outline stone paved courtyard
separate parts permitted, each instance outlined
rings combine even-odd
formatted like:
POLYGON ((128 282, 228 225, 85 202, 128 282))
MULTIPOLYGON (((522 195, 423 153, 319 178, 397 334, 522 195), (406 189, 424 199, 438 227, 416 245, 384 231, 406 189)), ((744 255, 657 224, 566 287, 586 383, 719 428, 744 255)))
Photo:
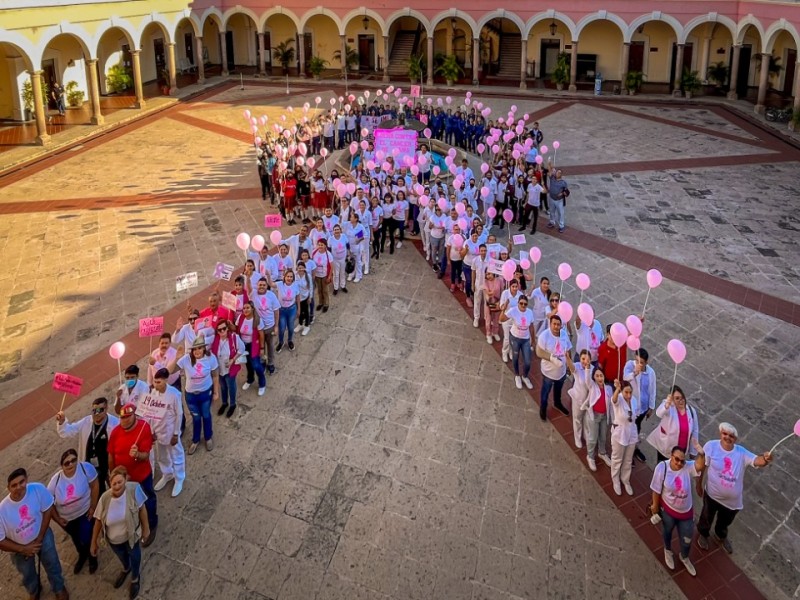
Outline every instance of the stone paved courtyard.
MULTIPOLYGON (((186 490, 177 500, 159 495, 162 524, 155 544, 145 554, 143 599, 354 599, 681 598, 685 594, 659 561, 660 551, 634 532, 644 518, 634 501, 619 509, 607 495, 608 477, 595 477, 552 425, 540 423, 533 397, 515 389, 511 374, 410 243, 393 257, 380 260, 373 273, 317 321, 293 354, 281 353, 266 396, 242 392, 241 409, 232 420, 215 422, 217 446, 189 457, 186 490)), ((60 371, 95 353, 107 362, 107 345, 134 329, 139 317, 161 314, 188 298, 174 291, 175 275, 197 270, 201 289, 210 285, 214 263, 242 261, 232 240, 239 231, 257 232, 263 217, 252 156, 243 141, 242 108, 277 119, 285 102, 281 87, 222 91, 102 143, 90 144, 37 173, 1 180, 0 235, 5 266, 0 275, 0 409, 9 409, 60 371), (49 205, 69 200, 69 209, 49 205)), ((796 303, 798 299, 797 198, 799 174, 797 150, 773 142, 767 133, 715 112, 679 110, 658 105, 607 110, 600 105, 512 98, 489 99, 497 116, 516 103, 522 111, 554 111, 539 118, 548 140, 561 139, 559 158, 573 191, 568 209, 568 237, 527 236, 544 250, 537 274, 554 278, 556 265, 564 260, 593 278, 587 295, 603 324, 622 319, 645 303, 644 273, 623 260, 584 249, 568 240, 585 232, 796 303), (724 132, 724 138, 655 121, 651 116, 724 132), (637 166, 638 161, 696 160, 696 167, 637 166), (588 165, 629 162, 620 172, 592 173, 588 165), (742 169, 724 161, 747 156, 742 169)), ((690 354, 677 379, 699 410, 702 439, 713 437, 720 420, 736 423, 742 444, 760 453, 785 434, 798 416, 796 373, 800 372, 800 337, 794 325, 667 280, 650 298, 643 344, 659 377, 662 398, 673 369, 664 347, 671 337, 683 339, 690 354)), ((744 510, 731 530, 735 562, 767 598, 786 599, 800 595, 800 445, 786 444, 769 470, 748 473, 744 510)), ((24 463, 35 480, 49 478, 66 443, 58 439, 51 419, 1 452, 2 473, 24 463)), ((99 582, 85 574, 67 579, 74 597, 113 598, 114 558, 103 554, 99 582)), ((725 577, 692 550, 700 574, 690 597, 711 597, 725 577)), ((0 559, 0 598, 22 598, 14 569, 6 558, 0 559)), ((331 94, 308 88, 291 96, 295 107, 331 94)), ((70 573, 75 552, 58 533, 63 562, 70 573)), ((86 412, 89 396, 67 410, 72 420, 86 412)), ((638 501, 647 496, 643 474, 635 483, 638 501)), ((567 282, 563 294, 576 306, 578 292, 567 282)), ((90 396, 111 393, 113 379, 90 396)))

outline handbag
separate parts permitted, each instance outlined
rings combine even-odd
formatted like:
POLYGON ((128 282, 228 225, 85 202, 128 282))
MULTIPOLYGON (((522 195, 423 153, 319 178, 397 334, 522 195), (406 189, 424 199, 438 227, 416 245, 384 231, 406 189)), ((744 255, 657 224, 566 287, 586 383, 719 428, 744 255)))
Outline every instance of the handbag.
POLYGON ((345 272, 346 274, 350 274, 354 272, 355 270, 355 261, 354 257, 351 256, 346 259, 345 266, 345 272))

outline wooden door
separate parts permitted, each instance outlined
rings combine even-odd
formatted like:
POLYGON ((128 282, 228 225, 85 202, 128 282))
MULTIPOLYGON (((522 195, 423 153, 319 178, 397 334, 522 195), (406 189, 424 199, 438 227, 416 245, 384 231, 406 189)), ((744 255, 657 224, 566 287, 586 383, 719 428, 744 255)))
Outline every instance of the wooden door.
POLYGON ((645 43, 641 41, 635 41, 630 44, 629 52, 628 71, 635 71, 644 72, 644 57, 645 43))
POLYGON ((370 71, 374 70, 374 36, 359 34, 358 39, 359 71, 370 71))
POLYGON ((195 64, 194 57, 194 38, 192 33, 184 33, 184 41, 185 55, 190 64, 195 64))
POLYGON ((797 58, 797 49, 787 49, 787 59, 785 63, 785 74, 783 92, 786 97, 790 97, 794 95, 793 87, 794 83, 797 58))

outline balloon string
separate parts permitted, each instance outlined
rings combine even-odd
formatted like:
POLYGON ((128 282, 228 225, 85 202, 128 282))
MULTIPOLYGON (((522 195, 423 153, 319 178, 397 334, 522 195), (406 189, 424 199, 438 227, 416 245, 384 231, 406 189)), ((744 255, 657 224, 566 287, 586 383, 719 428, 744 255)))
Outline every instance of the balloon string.
POLYGON ((795 436, 795 435, 796 434, 792 433, 783 438, 774 445, 769 452, 769 454, 772 454, 778 446, 782 444, 784 442, 795 436))
POLYGON ((669 390, 669 394, 671 394, 674 388, 676 380, 678 365, 677 361, 675 364, 674 374, 673 377, 672 384, 669 390))
POLYGON ((559 294, 559 302, 562 298, 563 294, 563 288, 564 282, 565 281, 561 280, 561 284, 559 294))
POLYGON ((123 381, 122 379, 121 366, 120 360, 121 359, 117 358, 118 368, 118 372, 120 385, 122 385, 123 381))
POLYGON ((646 316, 645 315, 647 304, 649 298, 650 292, 652 288, 648 287, 648 289, 646 297, 642 314, 642 317, 646 316))
POLYGON ((581 290, 580 295, 580 299, 579 304, 583 303, 582 302, 583 290, 581 290))

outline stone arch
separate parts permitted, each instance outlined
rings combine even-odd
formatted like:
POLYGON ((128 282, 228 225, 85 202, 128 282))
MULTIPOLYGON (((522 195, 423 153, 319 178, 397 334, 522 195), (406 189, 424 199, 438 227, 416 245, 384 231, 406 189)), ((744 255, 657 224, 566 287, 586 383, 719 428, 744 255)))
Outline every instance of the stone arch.
POLYGON ((96 55, 92 51, 92 45, 89 43, 92 38, 82 27, 69 23, 65 22, 59 25, 54 26, 45 31, 41 38, 38 45, 41 53, 37 61, 33 64, 39 64, 44 53, 49 44, 57 37, 63 35, 67 35, 76 40, 84 53, 86 59, 93 59, 96 55))
POLYGON ((229 9, 224 13, 222 26, 221 30, 223 31, 227 30, 229 19, 235 14, 243 14, 248 16, 252 20, 259 32, 262 32, 260 20, 254 11, 248 8, 238 5, 233 8, 229 9))
POLYGON ((737 26, 737 31, 735 39, 737 44, 742 44, 749 26, 753 26, 758 32, 761 46, 757 50, 760 54, 763 50, 765 42, 765 33, 761 22, 751 14, 749 14, 740 20, 737 26))
POLYGON ((96 49, 99 50, 99 45, 102 39, 107 33, 113 29, 117 29, 123 33, 127 39, 132 49, 136 48, 136 38, 133 33, 137 30, 126 20, 122 19, 112 18, 101 25, 97 32, 93 41, 96 49))
POLYGON ((388 35, 391 27, 394 23, 396 21, 404 17, 412 17, 418 20, 426 30, 427 35, 433 35, 433 31, 429 19, 420 12, 410 8, 405 8, 392 13, 386 20, 386 35, 388 35))
POLYGON ((207 20, 212 19, 210 20, 214 21, 220 31, 223 31, 223 24, 226 22, 220 10, 215 7, 210 7, 204 11, 203 15, 200 20, 200 28, 201 34, 204 30, 206 25, 207 20))
POLYGON ((521 35, 525 29, 525 24, 522 20, 516 13, 502 9, 497 9, 484 15, 477 23, 477 30, 479 34, 483 27, 493 19, 499 18, 508 20, 515 24, 518 28, 521 35))
POLYGON ((571 36, 571 41, 577 40, 577 28, 575 23, 570 17, 563 13, 552 9, 532 16, 525 25, 525 29, 523 31, 523 38, 527 40, 535 25, 546 20, 558 20, 565 24, 568 28, 571 36))
POLYGON ((623 39, 625 43, 631 42, 633 35, 640 26, 653 21, 660 21, 670 26, 676 35, 677 40, 681 40, 685 37, 684 28, 682 24, 675 18, 670 15, 664 14, 659 11, 653 11, 652 13, 642 15, 634 19, 628 26, 623 39))
POLYGON ((776 41, 781 32, 785 31, 793 38, 796 48, 800 51, 800 35, 794 25, 783 18, 771 24, 764 34, 764 52, 770 54, 772 53, 776 41))
POLYGON ((579 37, 583 29, 592 22, 606 20, 610 21, 617 25, 623 38, 623 39, 628 28, 627 23, 616 14, 603 10, 583 16, 576 26, 576 35, 579 37))
POLYGON ((147 16, 140 24, 136 32, 136 36, 140 43, 145 30, 151 25, 154 24, 160 28, 165 37, 165 43, 168 44, 173 42, 172 29, 169 25, 166 18, 159 13, 153 13, 147 16))
POLYGON ((179 27, 185 22, 189 23, 192 29, 192 33, 197 37, 201 36, 202 29, 200 21, 196 14, 187 12, 187 13, 176 18, 171 31, 173 40, 177 42, 177 35, 179 27))
POLYGON ((0 44, 7 44, 20 54, 24 61, 26 69, 33 70, 33 65, 40 63, 41 52, 24 36, 15 31, 9 31, 4 29, 0 29, 0 44), (39 62, 33 62, 37 56, 39 57, 39 62))
POLYGON ((26 82, 30 80, 30 72, 34 70, 34 64, 40 65, 41 61, 34 63, 32 58, 33 54, 37 49, 25 38, 16 33, 0 29, 0 60, 6 61, 8 77, 5 81, 0 80, 0 118, 6 118, 21 121, 25 119, 25 106, 22 97, 22 91, 26 82))
POLYGON ((382 35, 386 35, 387 30, 385 21, 380 14, 373 10, 362 6, 347 13, 341 20, 340 36, 346 34, 346 29, 352 19, 359 17, 367 16, 378 24, 382 35))
POLYGON ((477 23, 471 15, 463 11, 454 8, 441 12, 431 19, 431 27, 434 32, 439 23, 446 19, 454 17, 462 20, 472 29, 472 38, 474 38, 481 33, 477 23))
POLYGON ((715 13, 710 13, 696 17, 688 22, 683 29, 683 35, 679 37, 679 43, 686 43, 687 38, 696 27, 706 23, 717 23, 726 27, 729 31, 732 39, 736 40, 737 28, 736 22, 726 16, 715 13))
POLYGON ((262 32, 266 30, 267 26, 267 22, 270 17, 277 15, 281 15, 285 16, 291 20, 297 30, 300 31, 300 18, 291 10, 278 5, 270 9, 262 14, 259 23, 259 28, 262 32))
POLYGON ((329 9, 319 6, 306 12, 300 20, 300 24, 298 31, 303 32, 308 22, 312 17, 322 15, 329 17, 335 24, 341 36, 343 34, 344 26, 341 20, 337 14, 329 9))

